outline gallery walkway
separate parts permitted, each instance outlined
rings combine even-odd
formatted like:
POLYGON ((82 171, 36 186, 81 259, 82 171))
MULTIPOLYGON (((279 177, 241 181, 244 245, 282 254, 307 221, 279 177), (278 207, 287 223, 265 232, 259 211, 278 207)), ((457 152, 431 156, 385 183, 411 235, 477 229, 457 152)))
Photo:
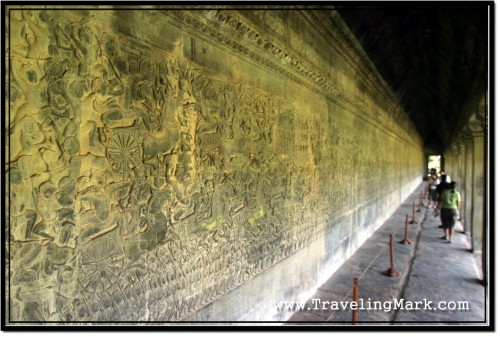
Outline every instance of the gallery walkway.
POLYGON ((286 324, 325 324, 352 325, 353 314, 350 305, 344 309, 345 302, 353 300, 353 278, 358 278, 359 309, 357 313, 357 325, 380 325, 413 324, 434 326, 439 325, 465 325, 486 326, 488 321, 488 287, 481 282, 481 269, 470 252, 469 241, 462 228, 457 228, 451 244, 442 239, 443 231, 439 226, 439 217, 433 217, 433 210, 422 206, 419 211, 418 202, 425 185, 423 182, 384 224, 358 249, 356 253, 339 268, 317 291, 302 310, 296 312, 286 324), (393 234, 394 266, 400 276, 394 277, 384 275, 390 268, 390 252, 389 235, 393 234), (415 223, 408 225, 408 234, 411 244, 399 243, 405 238, 405 218, 408 213, 410 223, 413 217, 413 203, 415 203, 415 223), (403 308, 395 308, 395 302, 399 307, 402 303, 403 308))

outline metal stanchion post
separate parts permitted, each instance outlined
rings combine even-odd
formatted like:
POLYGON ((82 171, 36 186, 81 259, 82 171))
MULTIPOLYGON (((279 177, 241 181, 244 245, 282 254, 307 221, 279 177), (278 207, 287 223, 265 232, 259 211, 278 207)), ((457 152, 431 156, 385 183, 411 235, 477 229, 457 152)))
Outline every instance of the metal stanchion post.
POLYGON ((408 223, 412 224, 416 224, 417 223, 415 219, 415 202, 413 202, 412 220, 408 223))
POLYGON ((399 276, 400 273, 395 269, 394 262, 394 256, 393 237, 391 233, 390 235, 390 240, 389 244, 390 248, 390 269, 385 272, 385 275, 393 277, 395 277, 399 276))
POLYGON ((352 324, 355 325, 357 321, 358 317, 358 308, 357 308, 359 300, 358 289, 358 278, 354 278, 353 281, 353 300, 356 304, 356 310, 355 308, 352 312, 352 324))
POLYGON ((409 240, 408 225, 408 214, 406 214, 405 227, 405 238, 399 243, 411 245, 411 241, 409 240))

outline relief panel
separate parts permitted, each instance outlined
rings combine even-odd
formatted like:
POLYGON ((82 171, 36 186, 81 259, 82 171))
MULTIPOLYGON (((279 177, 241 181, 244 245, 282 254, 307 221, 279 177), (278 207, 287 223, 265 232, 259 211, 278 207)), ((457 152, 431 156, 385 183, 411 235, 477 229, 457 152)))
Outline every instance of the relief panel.
MULTIPOLYGON (((120 34, 101 24, 97 17, 113 13, 88 10, 86 16, 47 10, 12 10, 10 18, 10 118, 8 125, 10 152, 7 174, 10 188, 8 198, 10 297, 11 321, 164 321, 179 320, 231 291, 317 239, 355 204, 367 201, 379 193, 397 160, 391 155, 402 146, 389 138, 362 137, 350 130, 348 122, 327 111, 317 111, 302 102, 207 69, 175 51, 167 51, 148 45, 147 41, 120 34), (387 166, 389 171, 374 177, 371 170, 387 166), (382 152, 376 150, 383 144, 391 150, 382 152)), ((283 34, 286 14, 276 21, 264 14, 276 32, 283 34)))

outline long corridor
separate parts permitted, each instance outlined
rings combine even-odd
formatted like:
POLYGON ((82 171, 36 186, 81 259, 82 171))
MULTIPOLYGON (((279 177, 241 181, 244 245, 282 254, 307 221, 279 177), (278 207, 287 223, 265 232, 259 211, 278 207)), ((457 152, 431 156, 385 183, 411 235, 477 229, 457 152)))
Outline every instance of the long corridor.
POLYGON ((482 282, 481 268, 470 252, 470 243, 461 226, 455 229, 455 234, 451 243, 444 240, 439 218, 433 216, 433 209, 426 209, 426 200, 419 206, 425 183, 421 184, 405 201, 389 219, 319 288, 314 296, 298 311, 292 316, 288 323, 313 324, 353 325, 353 311, 350 306, 353 299, 353 279, 358 278, 358 305, 356 325, 400 325, 413 324, 434 326, 439 325, 463 325, 486 326, 488 322, 488 288, 482 282), (389 243, 391 233, 393 237, 393 270, 398 276, 388 276, 387 272, 391 269, 389 243), (408 217, 408 237, 410 244, 401 242, 405 237, 406 214, 408 217))
POLYGON ((4 68, 5 101, 3 186, 4 206, 3 293, 1 326, 3 330, 105 327, 112 329, 145 328, 261 326, 297 329, 296 325, 335 324, 352 327, 353 305, 357 326, 420 324, 495 327, 485 313, 494 305, 493 274, 483 257, 494 256, 491 198, 492 100, 490 81, 495 2, 489 0, 450 6, 441 2, 367 5, 361 2, 270 4, 193 4, 182 8, 175 4, 122 4, 84 7, 67 3, 26 6, 13 1, 2 2, 5 25, 4 68), (441 181, 455 180, 462 197, 464 232, 460 228, 453 243, 446 243, 432 209, 423 208, 424 177, 435 171, 441 181), (389 236, 394 238, 393 276, 384 274, 390 269, 389 236), (353 301, 353 279, 359 279, 359 311, 353 301), (404 243, 406 214, 409 219, 408 242, 404 243))

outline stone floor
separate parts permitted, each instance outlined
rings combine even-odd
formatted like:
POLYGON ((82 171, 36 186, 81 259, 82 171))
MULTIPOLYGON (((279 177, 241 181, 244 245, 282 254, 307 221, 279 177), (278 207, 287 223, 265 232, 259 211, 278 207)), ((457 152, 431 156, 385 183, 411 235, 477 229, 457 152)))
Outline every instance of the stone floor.
POLYGON ((353 297, 353 278, 358 278, 359 309, 356 325, 421 325, 434 326, 441 325, 452 326, 456 325, 489 326, 487 289, 480 280, 481 274, 470 250, 469 241, 461 226, 457 228, 451 244, 440 238, 444 235, 438 218, 433 216, 433 210, 418 206, 419 197, 424 188, 424 182, 400 206, 392 216, 319 288, 314 296, 305 304, 304 309, 296 312, 286 324, 337 325, 352 325, 352 311, 350 307, 343 307, 346 301, 351 302, 353 297), (384 275, 390 268, 390 252, 389 235, 393 234, 394 260, 394 267, 400 276, 394 277, 384 275), (408 225, 408 234, 411 244, 399 243, 405 236, 405 219, 407 214, 410 222, 414 219, 416 223, 408 225), (403 308, 395 308, 394 303, 403 304, 403 308), (413 203, 416 211, 413 219, 413 203), (466 305, 469 310, 462 310, 466 305))

